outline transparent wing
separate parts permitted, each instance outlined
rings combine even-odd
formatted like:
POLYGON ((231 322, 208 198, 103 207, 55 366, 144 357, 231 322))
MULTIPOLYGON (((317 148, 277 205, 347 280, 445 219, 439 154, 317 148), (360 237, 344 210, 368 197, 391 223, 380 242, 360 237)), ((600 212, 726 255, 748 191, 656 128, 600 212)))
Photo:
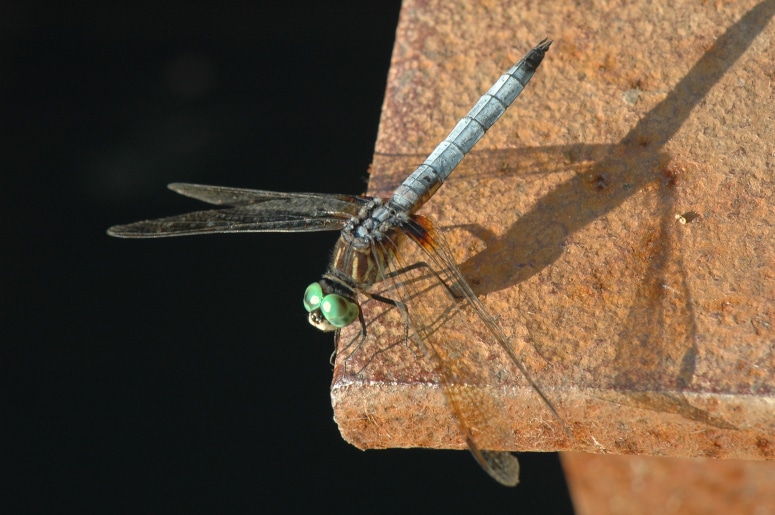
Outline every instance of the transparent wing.
POLYGON ((423 359, 395 359, 396 346, 382 347, 385 339, 380 327, 369 323, 367 334, 383 343, 364 342, 364 346, 342 347, 349 365, 359 369, 371 366, 379 366, 379 373, 389 381, 405 381, 410 375, 419 381, 435 379, 440 383, 466 443, 477 461, 494 479, 507 486, 517 485, 519 475, 519 467, 516 457, 508 452, 490 450, 516 440, 509 421, 519 414, 506 412, 500 400, 501 393, 513 385, 524 384, 523 376, 556 415, 554 408, 532 379, 500 328, 472 291, 455 264, 444 240, 429 219, 414 215, 404 227, 404 242, 399 234, 378 242, 374 252, 393 255, 381 286, 372 290, 398 303, 398 309, 391 309, 392 323, 402 324, 399 318, 408 320, 409 351, 423 359), (375 364, 381 359, 390 360, 386 367, 375 364))
POLYGON ((369 199, 365 197, 310 193, 285 193, 236 188, 177 183, 168 186, 175 192, 215 205, 230 206, 225 208, 199 211, 108 228, 108 235, 126 238, 149 238, 214 233, 257 232, 302 232, 340 230, 369 199))
POLYGON ((570 434, 570 431, 551 402, 533 380, 500 327, 475 294, 458 268, 444 238, 429 217, 414 215, 406 227, 406 232, 413 241, 422 249, 432 265, 435 269, 441 271, 446 284, 455 286, 455 294, 460 297, 461 307, 472 311, 478 321, 484 325, 493 339, 493 343, 502 349, 508 357, 509 361, 516 367, 540 397, 558 421, 562 423, 566 432, 570 434))

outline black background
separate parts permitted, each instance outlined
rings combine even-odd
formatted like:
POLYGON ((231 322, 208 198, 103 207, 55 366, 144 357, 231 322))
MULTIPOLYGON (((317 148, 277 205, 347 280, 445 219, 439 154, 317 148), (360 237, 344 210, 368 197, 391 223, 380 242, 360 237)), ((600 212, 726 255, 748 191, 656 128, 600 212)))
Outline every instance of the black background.
POLYGON ((198 209, 203 205, 167 191, 165 184, 177 181, 288 191, 363 193, 373 149, 400 3, 382 2, 288 2, 270 6, 243 2, 221 8, 188 4, 78 4, 65 8, 18 2, 0 3, 0 62, 3 234, 2 324, 5 334, 0 365, 2 388, 2 511, 149 512, 184 511, 332 510, 352 512, 475 512, 568 513, 572 508, 556 454, 522 454, 522 482, 515 490, 499 487, 463 452, 418 450, 360 451, 343 442, 333 421, 329 395, 332 337, 310 328, 300 299, 306 286, 324 270, 336 233, 235 235, 138 241, 111 239, 104 232, 111 225, 198 209))

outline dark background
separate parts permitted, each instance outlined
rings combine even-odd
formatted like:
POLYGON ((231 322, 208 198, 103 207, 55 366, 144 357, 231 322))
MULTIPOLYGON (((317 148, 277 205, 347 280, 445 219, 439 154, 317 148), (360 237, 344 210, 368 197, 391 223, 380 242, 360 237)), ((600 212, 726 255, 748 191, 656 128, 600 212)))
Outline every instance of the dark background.
POLYGON ((522 454, 522 482, 515 490, 499 487, 463 452, 418 450, 360 451, 343 442, 333 421, 329 395, 333 338, 309 327, 301 301, 303 290, 324 270, 336 233, 235 235, 136 241, 107 238, 107 226, 201 208, 201 204, 166 191, 165 184, 176 181, 291 191, 358 193, 365 191, 400 2, 285 2, 271 7, 239 2, 229 7, 176 4, 75 4, 66 8, 15 1, 0 3, 0 136, 3 207, 2 356, 1 511, 148 512, 183 511, 333 510, 353 512, 518 511, 522 513, 568 513, 571 505, 556 454, 522 454))

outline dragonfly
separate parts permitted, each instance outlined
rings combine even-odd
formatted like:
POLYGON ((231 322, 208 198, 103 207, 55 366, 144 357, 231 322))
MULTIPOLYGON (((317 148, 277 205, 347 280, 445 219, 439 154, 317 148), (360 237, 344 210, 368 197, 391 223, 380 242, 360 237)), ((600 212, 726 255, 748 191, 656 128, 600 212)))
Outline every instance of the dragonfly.
POLYGON ((446 321, 458 317, 478 326, 487 347, 507 357, 506 361, 523 376, 558 420, 562 421, 555 408, 530 375, 506 336, 463 277, 443 236, 432 219, 416 213, 438 189, 458 164, 522 92, 540 65, 552 42, 544 39, 498 79, 418 168, 405 179, 390 198, 318 193, 287 193, 183 183, 170 183, 169 188, 178 193, 219 207, 212 209, 111 227, 107 234, 122 238, 149 238, 216 233, 340 231, 328 268, 320 280, 309 285, 304 293, 303 302, 310 324, 323 331, 336 331, 337 343, 341 329, 357 321, 360 325, 360 336, 366 337, 367 325, 359 299, 373 300, 397 309, 405 325, 405 339, 412 347, 412 352, 426 357, 440 382, 466 444, 476 460, 489 475, 505 486, 515 486, 519 481, 519 462, 511 452, 488 450, 484 432, 497 426, 497 401, 464 384, 473 374, 457 352, 467 345, 458 332, 445 331, 446 321), (429 280, 442 291, 441 308, 431 308, 423 300, 429 280), (376 290, 381 283, 388 283, 388 288, 376 290))

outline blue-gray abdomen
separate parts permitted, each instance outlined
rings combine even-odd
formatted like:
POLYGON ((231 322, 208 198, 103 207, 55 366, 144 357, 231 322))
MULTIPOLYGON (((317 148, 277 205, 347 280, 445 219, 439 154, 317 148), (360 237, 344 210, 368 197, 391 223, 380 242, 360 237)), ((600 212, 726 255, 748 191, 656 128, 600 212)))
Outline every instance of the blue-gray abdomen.
POLYGON ((443 142, 438 145, 421 166, 410 175, 396 190, 390 202, 394 209, 413 213, 428 200, 464 157, 506 110, 522 91, 537 69, 552 41, 544 40, 499 79, 479 100, 467 115, 461 119, 443 142))

